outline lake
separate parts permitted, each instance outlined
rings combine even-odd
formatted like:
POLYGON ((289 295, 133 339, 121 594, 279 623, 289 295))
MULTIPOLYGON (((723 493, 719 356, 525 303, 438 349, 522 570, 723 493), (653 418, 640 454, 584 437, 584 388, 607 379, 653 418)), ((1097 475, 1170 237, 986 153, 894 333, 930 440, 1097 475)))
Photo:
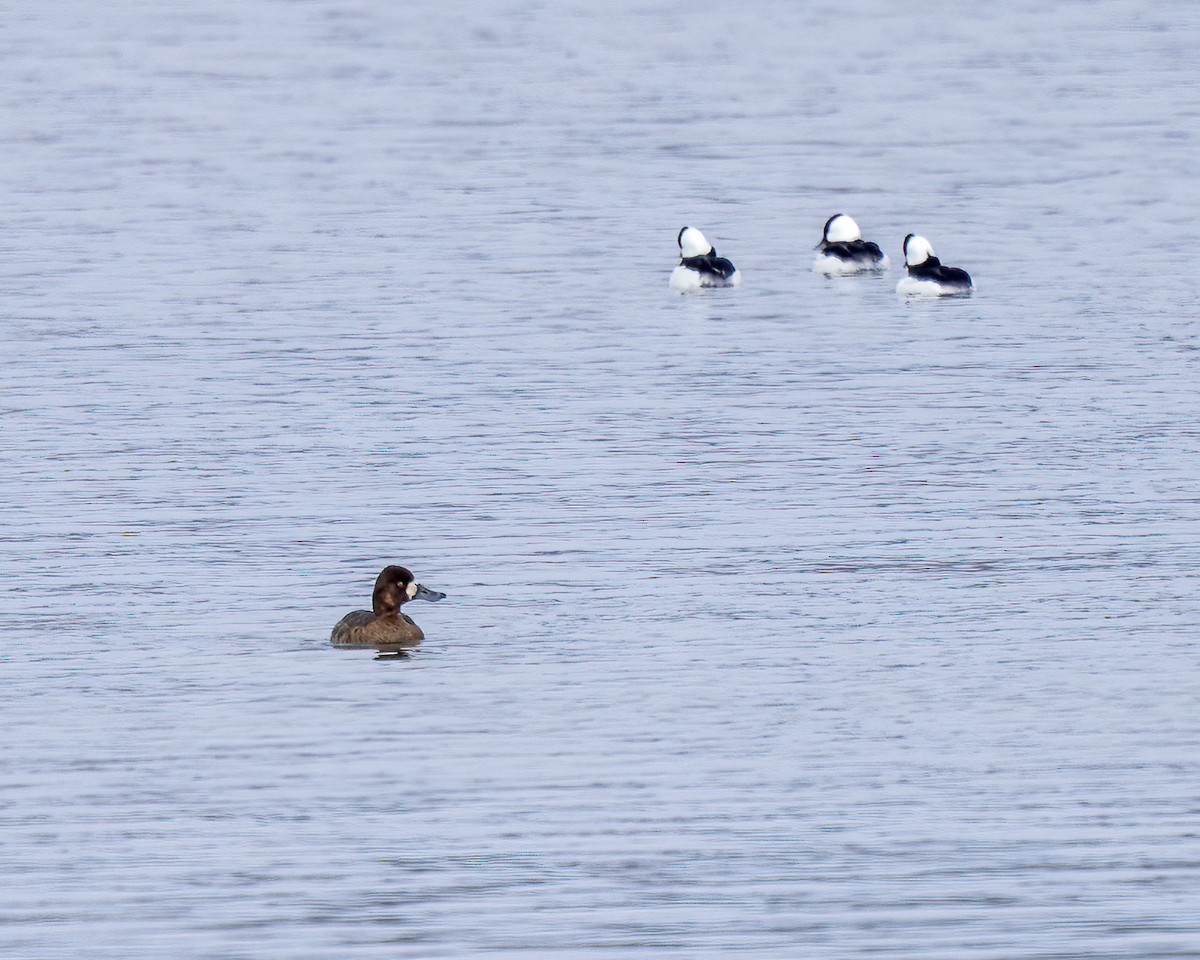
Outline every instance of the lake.
POLYGON ((1200 711, 1197 707, 1200 535, 1200 180, 1196 177, 1200 8, 1183 0, 931 5, 582 3, 219 0, 17 3, 0 33, 1 165, 0 562, 4 651, 0 953, 23 960, 352 960, 420 958, 1056 960, 1200 957, 1200 711), (403 563, 447 600, 406 606, 427 636, 406 658, 330 648, 330 627, 364 605, 384 564, 403 563), (828 280, 810 271, 823 222, 848 212, 893 261, 885 276, 828 280), (894 293, 909 231, 977 280, 972 299, 907 302, 894 293), (745 277, 740 289, 680 296, 667 289, 682 225, 698 226, 745 277))

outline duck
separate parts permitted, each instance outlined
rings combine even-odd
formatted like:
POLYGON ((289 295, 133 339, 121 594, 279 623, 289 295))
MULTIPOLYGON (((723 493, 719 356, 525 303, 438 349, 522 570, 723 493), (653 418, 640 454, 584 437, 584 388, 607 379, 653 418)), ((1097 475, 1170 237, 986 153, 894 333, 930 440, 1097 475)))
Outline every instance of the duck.
POLYGON ((741 275, 729 260, 718 256, 715 249, 700 230, 692 227, 685 226, 679 230, 677 238, 681 258, 680 263, 671 274, 669 284, 672 289, 681 292, 693 291, 708 287, 734 287, 741 283, 741 275))
POLYGON ((813 265, 813 271, 827 276, 850 275, 868 272, 880 272, 887 269, 890 260, 877 244, 862 240, 860 227, 850 216, 840 213, 832 216, 825 223, 822 239, 817 246, 818 253, 813 265))
POLYGON ((918 235, 909 233, 904 239, 903 248, 908 275, 899 281, 896 292, 908 296, 918 295, 929 296, 969 296, 973 289, 973 282, 968 273, 960 268, 944 266, 936 256, 929 241, 918 235))
POLYGON ((398 609, 409 600, 441 601, 447 594, 429 589, 418 583, 410 570, 400 565, 389 565, 382 570, 376 579, 372 595, 372 611, 358 610, 347 614, 333 627, 330 638, 331 645, 345 647, 382 647, 413 646, 425 638, 420 626, 398 609))

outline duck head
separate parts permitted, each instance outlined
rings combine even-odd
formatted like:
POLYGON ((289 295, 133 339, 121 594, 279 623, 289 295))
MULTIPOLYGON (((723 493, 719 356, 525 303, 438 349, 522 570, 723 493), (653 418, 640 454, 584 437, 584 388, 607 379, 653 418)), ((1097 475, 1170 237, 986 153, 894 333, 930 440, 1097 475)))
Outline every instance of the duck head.
POLYGON ((679 232, 677 239, 681 254, 681 258, 685 259, 712 254, 715 250, 699 229, 684 226, 679 232))
POLYGON ((412 600, 423 600, 435 602, 444 598, 446 594, 426 588, 417 581, 411 571, 400 565, 389 565, 383 569, 377 578, 372 595, 372 607, 376 616, 395 613, 401 605, 412 600))
POLYGON ((835 214, 827 220, 824 227, 822 244, 849 243, 861 239, 861 231, 856 222, 846 214, 835 214))
POLYGON ((925 262, 934 255, 933 249, 930 243, 923 237, 909 233, 904 240, 903 247, 906 266, 916 266, 925 262))

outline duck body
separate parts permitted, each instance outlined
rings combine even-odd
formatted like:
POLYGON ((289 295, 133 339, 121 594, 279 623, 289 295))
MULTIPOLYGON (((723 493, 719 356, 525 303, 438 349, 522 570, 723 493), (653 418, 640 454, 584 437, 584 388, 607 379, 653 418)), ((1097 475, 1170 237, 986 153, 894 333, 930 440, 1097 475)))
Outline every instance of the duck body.
POLYGON ((869 272, 881 272, 887 269, 890 260, 878 245, 868 241, 858 240, 848 243, 829 244, 823 247, 813 266, 814 271, 828 276, 851 275, 869 272))
POLYGON ((863 240, 857 223, 847 215, 837 213, 826 221, 822 239, 817 246, 818 253, 813 265, 814 272, 829 276, 842 276, 887 270, 890 260, 877 244, 863 240))
POLYGON ((333 646, 357 648, 362 647, 386 648, 416 645, 424 639, 423 631, 412 619, 400 611, 400 606, 414 599, 436 601, 443 599, 446 594, 426 588, 416 581, 412 573, 405 567, 393 565, 384 568, 377 578, 372 595, 372 611, 358 610, 345 615, 332 629, 330 641, 333 646))
POLYGON ((714 287, 734 287, 740 284, 741 280, 740 274, 728 259, 711 256, 684 259, 673 271, 669 283, 670 287, 680 292, 685 292, 714 287))
POLYGON ((945 266, 934 254, 930 242, 919 236, 910 233, 903 242, 908 275, 899 281, 896 292, 906 296, 969 296, 973 290, 973 282, 969 274, 963 269, 945 266))
POLYGON ((670 287, 679 292, 687 292, 716 287, 735 287, 741 283, 741 275, 729 259, 717 256, 715 249, 697 228, 685 227, 680 230, 677 240, 681 255, 680 264, 673 270, 669 282, 670 287))
POLYGON ((424 639, 423 631, 410 617, 398 611, 382 616, 376 616, 372 611, 360 610, 349 613, 334 626, 330 640, 333 645, 349 647, 408 646, 417 644, 424 639))

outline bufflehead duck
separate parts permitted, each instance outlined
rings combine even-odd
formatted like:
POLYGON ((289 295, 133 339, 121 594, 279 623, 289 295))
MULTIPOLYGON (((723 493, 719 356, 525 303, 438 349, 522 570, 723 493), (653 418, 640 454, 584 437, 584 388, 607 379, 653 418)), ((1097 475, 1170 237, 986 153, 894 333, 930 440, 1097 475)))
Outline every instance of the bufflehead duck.
POLYGON ((715 249, 698 229, 685 226, 679 232, 677 240, 680 249, 681 261, 671 274, 670 281, 671 288, 681 292, 693 291, 706 287, 730 287, 738 285, 741 280, 740 274, 729 260, 717 256, 715 249))
POLYGON ((971 294, 973 287, 971 277, 963 269, 943 266, 938 258, 934 255, 932 246, 924 237, 909 233, 904 240, 903 247, 908 275, 897 284, 897 292, 904 295, 949 296, 965 296, 971 294))
POLYGON ((439 601, 445 597, 444 593, 430 590, 417 583, 411 571, 402 566, 388 565, 378 576, 372 593, 372 611, 359 610, 347 614, 333 628, 330 639, 333 645, 351 647, 387 647, 416 645, 424 638, 422 630, 408 617, 399 610, 401 605, 411 600, 439 601))
POLYGON ((862 240, 860 228, 852 218, 844 214, 836 214, 826 221, 821 242, 817 246, 818 253, 813 266, 814 272, 830 276, 882 271, 888 268, 889 259, 875 243, 862 240))

